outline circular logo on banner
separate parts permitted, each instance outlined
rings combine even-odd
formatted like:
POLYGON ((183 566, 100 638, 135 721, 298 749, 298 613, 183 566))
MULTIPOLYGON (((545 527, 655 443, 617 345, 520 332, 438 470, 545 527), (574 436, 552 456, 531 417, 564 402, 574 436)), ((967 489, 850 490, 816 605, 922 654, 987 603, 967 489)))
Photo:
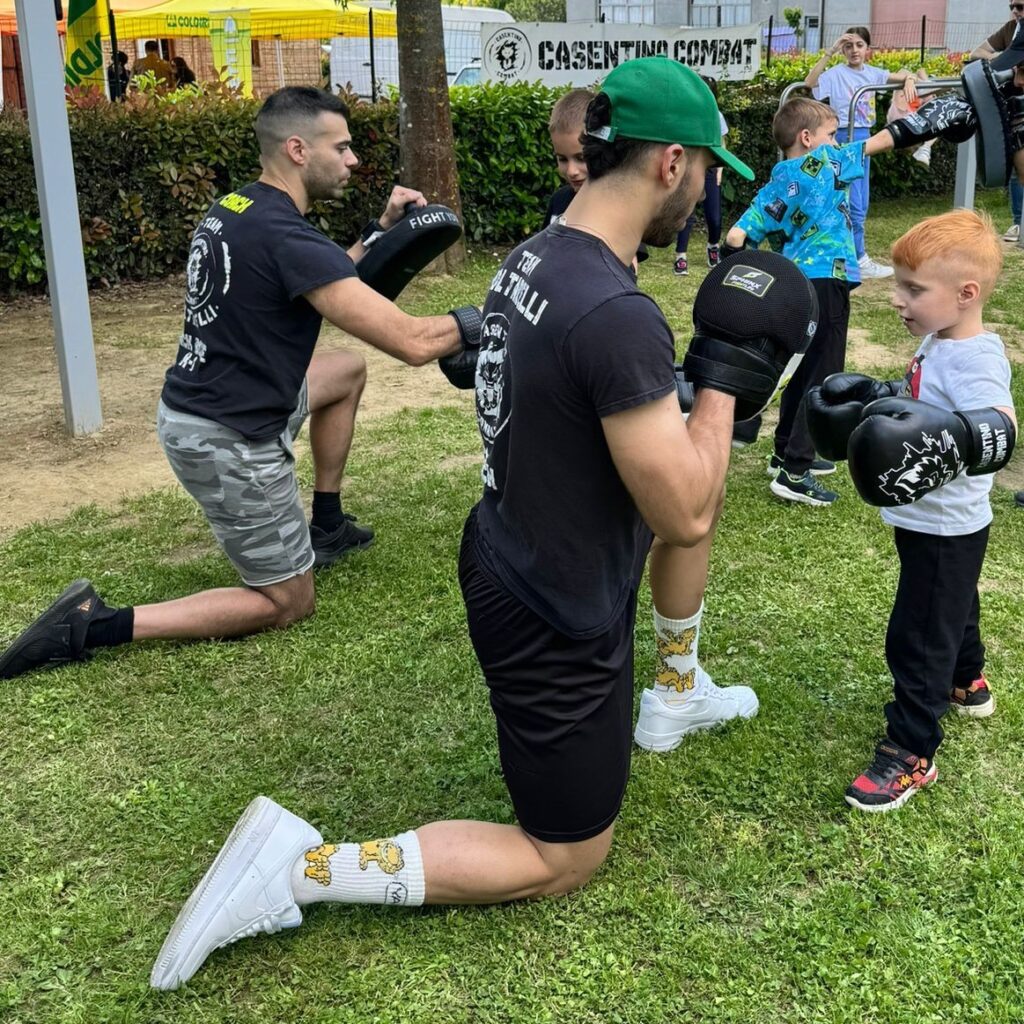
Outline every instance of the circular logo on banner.
POLYGON ((532 64, 532 50, 527 36, 517 28, 509 27, 497 31, 488 41, 484 55, 484 62, 491 75, 503 82, 511 80, 523 74, 532 64))

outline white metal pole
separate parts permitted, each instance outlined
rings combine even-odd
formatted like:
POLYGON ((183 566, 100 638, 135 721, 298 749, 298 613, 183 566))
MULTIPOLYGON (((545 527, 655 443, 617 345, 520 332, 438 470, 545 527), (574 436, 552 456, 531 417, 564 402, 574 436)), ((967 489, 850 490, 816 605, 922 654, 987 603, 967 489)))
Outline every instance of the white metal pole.
POLYGON ((65 103, 64 78, 53 7, 34 0, 14 0, 24 68, 36 183, 40 207, 56 347, 67 427, 74 436, 94 432, 102 426, 102 420, 68 119, 65 103))

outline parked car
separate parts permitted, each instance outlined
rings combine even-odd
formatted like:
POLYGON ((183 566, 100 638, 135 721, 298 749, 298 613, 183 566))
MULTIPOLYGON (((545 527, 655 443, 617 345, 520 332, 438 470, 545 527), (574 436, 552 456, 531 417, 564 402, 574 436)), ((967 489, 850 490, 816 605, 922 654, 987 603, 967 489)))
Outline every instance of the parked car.
POLYGON ((452 86, 463 85, 475 85, 480 83, 481 65, 480 58, 473 58, 469 63, 465 65, 460 69, 451 83, 452 86))

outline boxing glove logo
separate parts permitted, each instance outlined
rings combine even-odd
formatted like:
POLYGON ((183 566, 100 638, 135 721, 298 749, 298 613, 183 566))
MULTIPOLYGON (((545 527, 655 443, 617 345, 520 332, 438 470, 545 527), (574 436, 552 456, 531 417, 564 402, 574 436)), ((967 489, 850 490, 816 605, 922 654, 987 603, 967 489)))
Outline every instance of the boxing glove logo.
POLYGON ((899 505, 911 504, 924 495, 950 482, 962 472, 964 463, 955 440, 949 431, 943 430, 940 437, 925 433, 921 433, 921 444, 919 448, 908 442, 904 442, 904 457, 901 464, 879 475, 879 490, 899 505))

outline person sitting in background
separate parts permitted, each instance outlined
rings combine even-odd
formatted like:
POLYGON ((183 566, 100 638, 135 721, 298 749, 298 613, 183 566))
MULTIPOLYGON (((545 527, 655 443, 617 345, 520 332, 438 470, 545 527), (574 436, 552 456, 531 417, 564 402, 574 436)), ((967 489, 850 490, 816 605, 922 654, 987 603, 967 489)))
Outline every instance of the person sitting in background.
POLYGON ((145 56, 137 59, 133 64, 131 72, 133 79, 151 72, 155 77, 158 84, 173 88, 175 84, 175 72, 171 65, 161 57, 158 42, 154 40, 149 40, 144 43, 145 56))
POLYGON ((172 60, 177 88, 179 88, 196 83, 196 76, 194 72, 188 65, 185 59, 180 56, 175 56, 172 60))

